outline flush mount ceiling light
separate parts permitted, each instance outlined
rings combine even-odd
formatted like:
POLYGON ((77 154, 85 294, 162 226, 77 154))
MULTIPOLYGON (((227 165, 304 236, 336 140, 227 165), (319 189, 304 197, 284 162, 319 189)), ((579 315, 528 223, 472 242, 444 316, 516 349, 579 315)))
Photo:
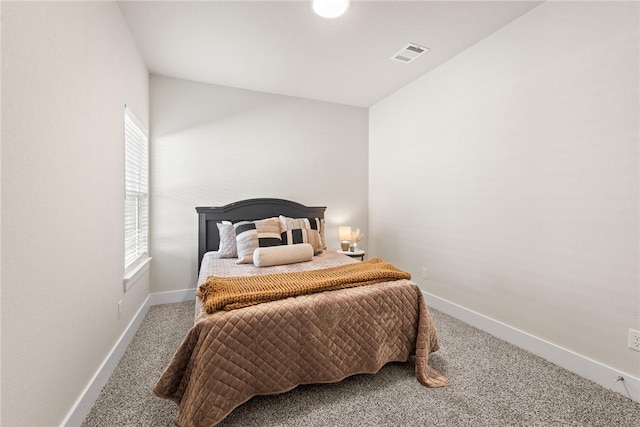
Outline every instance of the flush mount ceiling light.
POLYGON ((313 9, 315 13, 322 17, 327 18, 335 18, 345 13, 349 7, 350 0, 313 0, 312 5, 313 9))

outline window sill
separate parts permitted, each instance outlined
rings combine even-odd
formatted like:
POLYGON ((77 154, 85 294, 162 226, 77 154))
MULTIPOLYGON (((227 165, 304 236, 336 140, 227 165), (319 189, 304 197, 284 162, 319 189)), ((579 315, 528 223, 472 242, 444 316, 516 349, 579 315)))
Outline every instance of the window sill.
POLYGON ((125 274, 123 281, 124 288, 124 292, 131 288, 135 282, 139 279, 141 275, 148 271, 150 262, 152 258, 148 257, 143 260, 134 268, 125 274))

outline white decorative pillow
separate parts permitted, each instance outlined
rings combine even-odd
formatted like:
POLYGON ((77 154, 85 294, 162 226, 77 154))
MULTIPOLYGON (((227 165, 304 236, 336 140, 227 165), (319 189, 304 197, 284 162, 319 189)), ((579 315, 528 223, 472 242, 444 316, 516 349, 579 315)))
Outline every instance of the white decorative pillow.
POLYGON ((288 218, 290 217, 279 216, 283 244, 292 245, 302 243, 310 243, 314 249, 314 254, 322 254, 324 247, 323 240, 319 230, 324 229, 322 221, 318 218, 288 218))
POLYGON ((258 267, 264 267, 289 264, 310 261, 312 260, 314 253, 312 246, 309 244, 299 244, 295 245, 265 247, 256 249, 253 254, 253 263, 258 267))
POLYGON ((274 217, 266 219, 253 221, 243 221, 233 224, 235 230, 238 259, 238 263, 251 263, 253 259, 253 252, 259 247, 264 247, 281 245, 280 224, 279 219, 274 217))
POLYGON ((223 221, 220 223, 216 223, 219 231, 219 237, 220 239, 218 251, 220 258, 234 258, 238 256, 237 252, 236 237, 235 230, 231 222, 227 221, 223 221))

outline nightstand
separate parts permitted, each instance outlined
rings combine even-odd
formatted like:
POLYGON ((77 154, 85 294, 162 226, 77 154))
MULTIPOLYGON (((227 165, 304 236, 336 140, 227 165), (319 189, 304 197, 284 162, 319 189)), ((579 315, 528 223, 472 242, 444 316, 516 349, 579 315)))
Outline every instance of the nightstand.
POLYGON ((361 261, 364 260, 365 252, 364 250, 359 250, 351 252, 352 251, 347 251, 337 250, 337 253, 343 254, 349 256, 353 258, 360 258, 361 261))

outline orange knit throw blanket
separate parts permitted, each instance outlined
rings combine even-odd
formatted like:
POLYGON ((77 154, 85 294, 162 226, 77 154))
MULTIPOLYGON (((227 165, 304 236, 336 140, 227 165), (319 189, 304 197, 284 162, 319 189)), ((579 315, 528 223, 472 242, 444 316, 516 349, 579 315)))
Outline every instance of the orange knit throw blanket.
POLYGON ((196 294, 200 298, 208 314, 220 309, 230 310, 257 304, 300 295, 360 286, 389 281, 411 278, 410 274, 398 269, 391 264, 378 258, 374 258, 366 261, 317 270, 254 276, 221 277, 211 276, 200 286, 196 294))

